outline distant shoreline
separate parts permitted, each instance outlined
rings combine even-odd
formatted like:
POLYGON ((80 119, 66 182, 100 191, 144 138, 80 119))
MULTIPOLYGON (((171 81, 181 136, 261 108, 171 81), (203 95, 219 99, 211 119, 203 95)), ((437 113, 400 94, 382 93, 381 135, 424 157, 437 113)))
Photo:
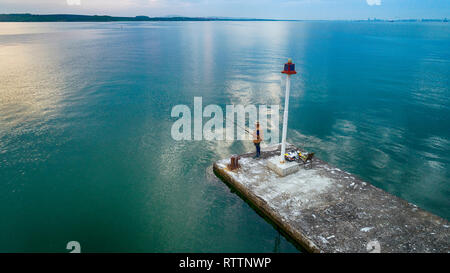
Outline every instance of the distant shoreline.
POLYGON ((83 15, 61 14, 38 15, 32 14, 0 14, 0 22, 118 22, 122 21, 126 22, 157 21, 297 21, 295 20, 279 20, 273 19, 231 18, 209 17, 150 17, 146 16, 126 17, 118 17, 103 15, 83 15))
POLYGON ((300 20, 278 19, 239 18, 215 17, 185 17, 181 16, 167 17, 150 17, 146 16, 124 17, 119 17, 103 15, 86 15, 64 14, 42 14, 42 15, 23 13, 25 14, 0 14, 0 22, 136 22, 159 21, 339 21, 362 22, 448 22, 447 18, 439 19, 380 19, 370 18, 366 20, 300 20))

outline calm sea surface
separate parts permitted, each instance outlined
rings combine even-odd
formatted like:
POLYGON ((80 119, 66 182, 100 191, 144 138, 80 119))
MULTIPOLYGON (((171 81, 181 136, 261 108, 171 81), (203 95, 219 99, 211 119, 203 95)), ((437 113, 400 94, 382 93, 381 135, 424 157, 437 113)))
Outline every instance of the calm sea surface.
POLYGON ((253 150, 252 144, 244 142, 173 141, 170 132, 174 119, 170 117, 172 106, 179 104, 193 105, 193 96, 203 96, 203 104, 282 104, 285 97, 280 69, 288 57, 293 57, 299 73, 292 78, 288 141, 315 152, 321 158, 342 169, 354 173, 374 185, 447 219, 450 215, 450 26, 444 23, 268 22, 156 22, 152 23, 0 23, 0 252, 66 252, 67 241, 79 241, 83 252, 294 252, 298 250, 214 176, 211 169, 212 162, 228 155, 253 150))

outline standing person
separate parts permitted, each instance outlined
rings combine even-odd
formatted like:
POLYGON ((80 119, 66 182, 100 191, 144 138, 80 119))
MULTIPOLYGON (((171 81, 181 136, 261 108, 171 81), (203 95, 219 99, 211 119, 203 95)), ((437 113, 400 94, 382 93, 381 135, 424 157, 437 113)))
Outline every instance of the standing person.
POLYGON ((259 122, 256 122, 256 128, 253 134, 253 142, 256 148, 256 154, 255 158, 261 157, 260 156, 260 144, 263 140, 263 134, 261 129, 260 131, 260 126, 259 122))

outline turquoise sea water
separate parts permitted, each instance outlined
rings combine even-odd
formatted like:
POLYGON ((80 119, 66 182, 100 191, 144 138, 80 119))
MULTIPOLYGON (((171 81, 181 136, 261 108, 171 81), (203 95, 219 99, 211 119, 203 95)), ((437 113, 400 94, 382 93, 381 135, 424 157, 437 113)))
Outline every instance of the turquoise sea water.
POLYGON ((356 174, 374 185, 445 218, 450 220, 450 25, 443 23, 292 22, 156 22, 152 23, 0 23, 0 252, 66 252, 67 241, 79 241, 83 252, 291 252, 298 250, 212 174, 211 164, 215 160, 254 149, 248 142, 174 141, 169 134, 174 119, 169 116, 173 106, 179 104, 193 105, 193 96, 203 96, 203 104, 283 104, 284 94, 281 67, 289 56, 294 59, 298 73, 292 78, 288 141, 304 147, 337 167, 356 174))

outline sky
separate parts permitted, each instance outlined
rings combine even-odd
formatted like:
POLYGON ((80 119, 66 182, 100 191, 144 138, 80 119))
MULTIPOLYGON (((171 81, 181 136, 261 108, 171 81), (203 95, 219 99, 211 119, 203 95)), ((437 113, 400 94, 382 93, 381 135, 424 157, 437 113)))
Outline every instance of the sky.
POLYGON ((208 16, 250 18, 322 20, 326 19, 330 20, 379 18, 384 19, 433 18, 450 18, 450 0, 0 0, 0 13, 67 14, 76 14, 126 16, 146 15, 151 17, 158 16, 177 15, 193 17, 204 17, 208 16))

